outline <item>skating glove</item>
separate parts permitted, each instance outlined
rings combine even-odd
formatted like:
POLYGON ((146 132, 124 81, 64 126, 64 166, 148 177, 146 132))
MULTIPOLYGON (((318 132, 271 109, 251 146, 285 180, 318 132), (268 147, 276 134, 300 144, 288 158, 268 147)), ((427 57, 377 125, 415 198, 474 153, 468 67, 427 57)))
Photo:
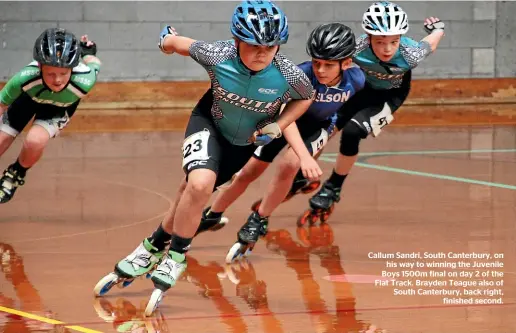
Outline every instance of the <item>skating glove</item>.
POLYGON ((434 31, 437 30, 444 30, 445 26, 444 22, 443 22, 438 19, 436 20, 438 21, 428 24, 424 24, 424 28, 427 33, 430 34, 434 31))
POLYGON ((80 41, 81 51, 81 58, 82 58, 88 55, 96 56, 97 52, 97 48, 95 43, 91 41, 89 46, 87 42, 80 41))
POLYGON ((282 136, 282 134, 281 130, 279 126, 276 122, 269 124, 262 128, 257 131, 257 134, 255 139, 254 144, 258 146, 262 146, 267 144, 269 143, 273 140, 282 136))
POLYGON ((164 50, 163 45, 165 39, 169 36, 174 36, 178 35, 178 34, 174 28, 168 25, 164 27, 160 34, 160 37, 158 46, 162 52, 169 54, 174 53, 172 52, 168 52, 164 50))

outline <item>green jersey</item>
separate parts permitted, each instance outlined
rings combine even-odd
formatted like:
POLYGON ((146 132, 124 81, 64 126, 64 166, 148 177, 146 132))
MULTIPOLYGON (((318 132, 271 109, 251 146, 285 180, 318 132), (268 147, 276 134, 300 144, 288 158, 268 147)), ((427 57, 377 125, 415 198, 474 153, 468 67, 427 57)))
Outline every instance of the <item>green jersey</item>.
POLYGON ((23 93, 27 94, 37 103, 54 105, 60 107, 68 107, 87 95, 96 82, 98 73, 100 69, 100 65, 96 63, 91 63, 87 64, 81 63, 73 69, 69 84, 61 92, 53 92, 44 84, 37 61, 33 61, 11 78, 0 92, 0 103, 6 105, 10 105, 23 93))

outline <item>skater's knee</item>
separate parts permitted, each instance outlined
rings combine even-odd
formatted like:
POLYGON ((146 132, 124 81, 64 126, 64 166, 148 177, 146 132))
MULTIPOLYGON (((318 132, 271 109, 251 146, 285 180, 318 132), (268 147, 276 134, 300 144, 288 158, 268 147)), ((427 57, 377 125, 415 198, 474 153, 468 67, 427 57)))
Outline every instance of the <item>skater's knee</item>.
POLYGON ((40 151, 44 149, 48 143, 50 138, 49 134, 46 130, 39 126, 34 126, 28 133, 24 141, 23 145, 25 149, 32 151, 40 151))
POLYGON ((367 138, 367 132, 351 121, 346 124, 342 130, 339 150, 342 155, 349 156, 354 156, 358 154, 359 150, 359 146, 361 139, 367 138))
POLYGON ((209 198, 213 191, 215 183, 216 177, 215 173, 210 170, 204 169, 198 169, 191 172, 188 177, 188 182, 184 191, 187 192, 192 196, 198 198, 205 197, 209 198))
POLYGON ((10 146, 13 142, 15 140, 15 136, 13 136, 4 132, 0 131, 0 155, 2 155, 10 146))
POLYGON ((279 170, 281 174, 286 176, 289 175, 295 175, 298 171, 300 168, 300 160, 292 149, 289 149, 282 160, 281 161, 279 165, 279 170))

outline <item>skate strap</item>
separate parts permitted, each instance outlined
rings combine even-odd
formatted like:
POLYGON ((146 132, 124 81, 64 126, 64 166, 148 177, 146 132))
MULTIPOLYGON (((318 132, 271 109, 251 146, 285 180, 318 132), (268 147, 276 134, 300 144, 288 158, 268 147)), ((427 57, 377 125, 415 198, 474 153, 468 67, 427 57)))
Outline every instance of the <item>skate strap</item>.
POLYGON ((370 118, 370 122, 372 129, 372 133, 374 137, 378 136, 384 127, 391 123, 394 119, 393 114, 392 116, 392 111, 388 103, 385 103, 383 109, 379 113, 375 115, 370 118))

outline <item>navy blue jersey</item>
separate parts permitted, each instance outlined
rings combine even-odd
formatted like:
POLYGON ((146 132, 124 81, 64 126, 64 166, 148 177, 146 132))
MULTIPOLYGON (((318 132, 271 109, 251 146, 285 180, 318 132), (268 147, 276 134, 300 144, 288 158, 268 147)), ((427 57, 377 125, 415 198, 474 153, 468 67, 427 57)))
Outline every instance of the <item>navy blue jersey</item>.
POLYGON ((362 70, 357 67, 352 67, 342 72, 342 80, 335 86, 329 87, 318 82, 313 70, 311 60, 298 65, 310 80, 316 92, 316 98, 309 108, 297 121, 304 123, 307 122, 323 122, 330 119, 343 105, 347 101, 356 93, 364 87, 365 81, 365 76, 362 70))

